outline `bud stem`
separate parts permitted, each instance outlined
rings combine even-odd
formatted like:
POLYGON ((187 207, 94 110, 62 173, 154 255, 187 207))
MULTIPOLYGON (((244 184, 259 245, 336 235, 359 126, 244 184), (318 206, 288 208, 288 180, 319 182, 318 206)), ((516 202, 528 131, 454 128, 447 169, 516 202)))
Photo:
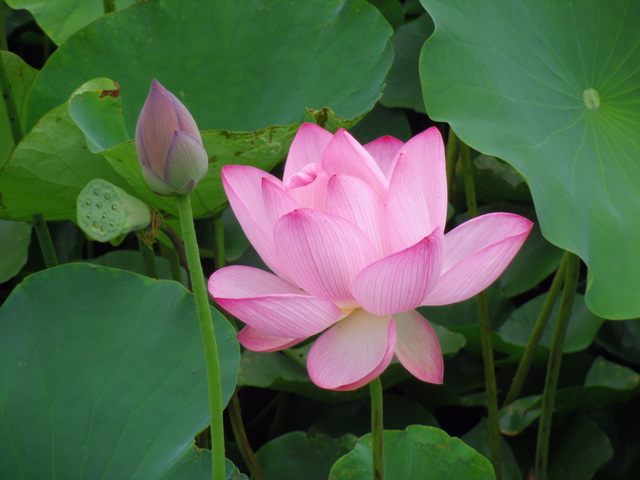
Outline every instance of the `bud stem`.
POLYGON ((212 471, 214 480, 222 480, 226 478, 222 396, 220 367, 211 312, 204 280, 204 276, 200 260, 193 219, 190 195, 177 195, 176 200, 179 213, 190 277, 196 304, 196 308, 204 347, 208 385, 211 424, 211 433, 212 471))

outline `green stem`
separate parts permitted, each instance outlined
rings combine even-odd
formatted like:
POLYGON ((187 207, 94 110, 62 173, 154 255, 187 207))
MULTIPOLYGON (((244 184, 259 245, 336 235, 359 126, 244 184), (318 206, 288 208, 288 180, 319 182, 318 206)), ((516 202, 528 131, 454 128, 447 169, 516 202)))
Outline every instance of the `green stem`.
POLYGON ((0 49, 8 52, 8 42, 6 32, 5 6, 4 2, 0 2, 0 49))
POLYGON ((383 391, 380 379, 381 378, 377 377, 370 382, 371 410, 372 447, 373 476, 374 480, 384 480, 384 441, 383 418, 383 391))
POLYGON ((223 421, 223 413, 220 366, 217 347, 209 302, 205 285, 204 276, 200 260, 189 194, 175 197, 178 208, 189 270, 196 306, 204 348, 207 375, 211 422, 212 466, 213 480, 220 480, 226 478, 225 467, 225 451, 223 421))
MULTIPOLYGON (((489 439, 489 457, 494 469, 497 480, 501 479, 502 475, 501 462, 499 421, 498 412, 497 387, 492 342, 492 332, 487 300, 485 292, 480 292, 477 296, 477 302, 481 336, 487 404, 489 439)), ((459 141, 460 158, 464 181, 465 194, 469 216, 472 218, 478 216, 474 181, 472 173, 469 146, 459 141)))
POLYGON ((511 403, 517 399, 521 392, 532 363, 538 343, 545 329, 562 287, 564 280, 567 261, 570 253, 566 252, 557 270, 546 298, 530 336, 526 348, 515 375, 508 393, 504 401, 505 406, 511 403))
POLYGON ((173 248, 168 247, 164 243, 160 242, 160 252, 163 257, 168 259, 170 266, 172 278, 174 280, 181 283, 183 281, 182 274, 179 257, 177 251, 173 248))
MULTIPOLYGON (((161 229, 169 238, 174 246, 175 251, 178 257, 180 266, 184 268, 188 275, 189 275, 189 268, 186 255, 185 249, 182 240, 175 230, 167 223, 162 223, 161 229)), ((191 280, 189 276, 188 281, 189 288, 192 288, 191 284, 191 280)))
POLYGON ((451 191, 455 175, 455 168, 456 160, 458 157, 459 142, 458 138, 454 132, 452 128, 449 128, 449 133, 447 141, 446 150, 446 173, 447 177, 448 191, 451 191))
POLYGON ((535 475, 536 480, 547 480, 548 468, 548 455, 551 426, 559 373, 561 364, 564 340, 572 309, 579 277, 580 259, 574 254, 567 255, 564 286, 552 341, 542 402, 536 450, 535 475))
POLYGON ((236 390, 230 400, 228 409, 230 421, 236 442, 253 480, 264 480, 264 475, 246 434, 242 416, 241 407, 236 390))
POLYGON ((226 266, 225 238, 224 237, 224 228, 221 214, 220 214, 213 217, 212 221, 213 227, 215 247, 215 254, 214 252, 215 259, 216 269, 220 269, 226 266))
POLYGON ((154 252, 152 248, 144 242, 138 237, 137 239, 138 243, 138 248, 142 257, 145 273, 148 277, 155 278, 159 278, 157 266, 154 252))
POLYGON ((41 214, 34 215, 34 224, 37 236, 46 267, 51 268, 56 266, 59 264, 56 253, 47 224, 41 214))
POLYGON ((116 11, 116 9, 115 0, 103 0, 103 10, 105 14, 111 13, 116 11))

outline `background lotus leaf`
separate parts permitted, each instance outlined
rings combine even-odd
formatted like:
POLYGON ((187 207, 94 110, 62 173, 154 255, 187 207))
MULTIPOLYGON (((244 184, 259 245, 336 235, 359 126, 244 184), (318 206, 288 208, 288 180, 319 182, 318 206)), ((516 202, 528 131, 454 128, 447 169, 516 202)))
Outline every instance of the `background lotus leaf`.
POLYGON ((420 0, 436 24, 435 34, 425 43, 421 56, 420 67, 425 106, 433 119, 450 123, 458 136, 476 150, 507 160, 526 177, 530 185, 543 233, 554 244, 578 254, 588 265, 591 273, 586 298, 588 306, 600 316, 616 319, 640 316, 638 289, 640 282, 640 130, 640 68, 640 46, 637 20, 640 16, 640 3, 632 0, 547 2, 532 0, 492 0, 484 2, 467 2, 463 0, 420 0))
POLYGON ((126 127, 132 133, 153 77, 157 79, 189 107, 201 130, 222 129, 233 131, 255 131, 269 126, 301 123, 307 108, 319 109, 330 106, 342 118, 355 118, 368 111, 381 94, 385 77, 393 56, 389 40, 392 30, 377 10, 363 0, 312 0, 295 4, 285 0, 277 0, 267 3, 254 0, 229 0, 207 1, 157 0, 137 3, 127 9, 102 17, 71 36, 50 58, 36 82, 30 101, 29 122, 30 126, 49 110, 64 102, 76 87, 95 77, 109 77, 120 84, 126 127))

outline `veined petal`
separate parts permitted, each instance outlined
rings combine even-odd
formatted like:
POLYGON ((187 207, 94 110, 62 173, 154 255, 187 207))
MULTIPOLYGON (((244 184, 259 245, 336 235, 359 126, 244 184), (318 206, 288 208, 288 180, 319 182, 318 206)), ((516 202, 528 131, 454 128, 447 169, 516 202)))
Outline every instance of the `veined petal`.
POLYGON ((396 162, 387 197, 386 214, 388 237, 388 247, 390 253, 400 251, 414 244, 432 232, 437 227, 442 229, 444 225, 439 225, 432 224, 429 214, 429 210, 423 188, 423 181, 411 167, 412 161, 404 155, 400 155, 396 162))
POLYGON ((262 189, 265 213, 267 215, 264 229, 273 233, 274 226, 277 220, 286 214, 301 207, 289 193, 279 186, 272 182, 267 178, 262 178, 262 189))
MULTIPOLYGON (((198 140, 201 145, 202 145, 201 135, 198 127, 194 119, 189 111, 175 95, 169 91, 165 89, 169 99, 173 105, 177 121, 179 126, 176 130, 180 130, 189 134, 198 140)), ((154 80, 154 84, 159 83, 154 80)))
POLYGON ((168 184, 174 187, 174 190, 181 194, 190 193, 204 176, 207 170, 208 164, 208 159, 207 154, 200 140, 183 131, 175 131, 168 153, 165 167, 164 178, 168 184))
POLYGON ((325 150, 322 162, 322 167, 330 177, 335 174, 340 173, 347 174, 362 179, 365 183, 369 184, 374 191, 384 199, 389 185, 379 166, 367 151, 347 132, 343 129, 339 129, 325 150))
POLYGON ((401 148, 393 166, 393 171, 390 182, 387 208, 390 231, 396 231, 400 234, 394 239, 399 243, 391 245, 392 251, 400 250, 413 244, 437 227, 444 228, 447 210, 447 191, 445 158, 443 142, 439 131, 434 127, 412 138, 401 148))
POLYGON ((284 169, 283 181, 286 183, 291 176, 301 171, 306 166, 310 164, 315 164, 319 167, 321 166, 323 154, 327 146, 333 138, 332 134, 317 125, 310 123, 303 123, 299 129, 291 145, 284 169))
POLYGON ((248 239, 267 266, 276 273, 280 273, 277 257, 273 241, 273 224, 265 209, 265 201, 263 197, 263 181, 267 180, 280 187, 280 180, 265 172, 251 166, 230 165, 222 168, 222 180, 224 188, 234 213, 248 239))
POLYGON ((391 136, 383 136, 363 146, 376 162, 387 179, 390 179, 391 167, 399 151, 404 144, 403 142, 391 136))
POLYGON ((250 326, 267 335, 292 339, 309 337, 325 329, 343 317, 345 313, 329 300, 307 295, 297 287, 271 273, 251 267, 231 266, 216 271, 209 279, 209 291, 220 306, 250 326))
POLYGON ((367 183, 358 178, 343 174, 335 174, 329 181, 327 188, 327 211, 350 221, 358 226, 368 237, 376 248, 377 258, 383 257, 386 252, 386 234, 384 222, 384 202, 367 183))
POLYGON ((443 235, 439 229, 416 244, 402 251, 381 259, 368 266, 355 277, 352 286, 353 295, 358 303, 366 310, 377 315, 391 315, 413 309, 419 305, 438 280, 442 268, 444 244, 443 235))
POLYGON ((442 353, 436 333, 427 320, 414 310, 392 315, 396 323, 397 341, 395 348, 395 355, 403 366, 413 375, 420 380, 431 383, 439 384, 443 382, 444 367, 442 353))
POLYGON ((154 80, 137 122, 136 129, 136 145, 141 161, 148 164, 151 169, 159 176, 164 176, 164 163, 175 131, 181 129, 168 91, 154 80))
POLYGON ((258 352, 273 352, 289 348, 299 343, 305 339, 303 338, 299 338, 297 339, 271 336, 263 333, 250 326, 245 326, 237 335, 238 341, 247 349, 258 352))
POLYGON ((309 352, 307 366, 311 380, 322 388, 336 390, 354 390, 368 383, 382 373, 391 362, 396 342, 396 329, 394 320, 388 316, 381 317, 373 315, 361 309, 357 309, 347 317, 332 327, 317 339, 309 352))
POLYGON ((354 224, 340 217, 324 212, 307 209, 298 209, 282 217, 275 225, 275 240, 278 245, 280 254, 279 262, 286 276, 310 294, 332 300, 343 308, 352 308, 356 306, 351 291, 351 283, 354 277, 366 266, 376 259, 374 246, 362 231, 354 224))
POLYGON ((526 239, 533 225, 529 220, 518 215, 507 213, 493 213, 471 219, 445 235, 445 254, 442 274, 434 288, 423 301, 421 305, 443 305, 463 301, 475 295, 486 288, 498 278, 514 257, 526 239))
POLYGON ((290 176, 287 180, 285 187, 290 195, 303 207, 324 211, 326 209, 327 185, 329 177, 323 169, 315 164, 310 164, 294 175, 290 176))

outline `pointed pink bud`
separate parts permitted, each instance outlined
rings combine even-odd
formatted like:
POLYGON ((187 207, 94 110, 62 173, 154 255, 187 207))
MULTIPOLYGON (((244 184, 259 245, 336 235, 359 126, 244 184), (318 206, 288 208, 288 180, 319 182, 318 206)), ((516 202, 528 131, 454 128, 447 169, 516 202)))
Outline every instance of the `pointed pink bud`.
POLYGON ((136 129, 136 146, 144 177, 150 189, 161 195, 177 195, 190 193, 204 176, 208 166, 208 158, 196 123, 184 105, 170 92, 154 79, 148 96, 139 117, 136 129))

